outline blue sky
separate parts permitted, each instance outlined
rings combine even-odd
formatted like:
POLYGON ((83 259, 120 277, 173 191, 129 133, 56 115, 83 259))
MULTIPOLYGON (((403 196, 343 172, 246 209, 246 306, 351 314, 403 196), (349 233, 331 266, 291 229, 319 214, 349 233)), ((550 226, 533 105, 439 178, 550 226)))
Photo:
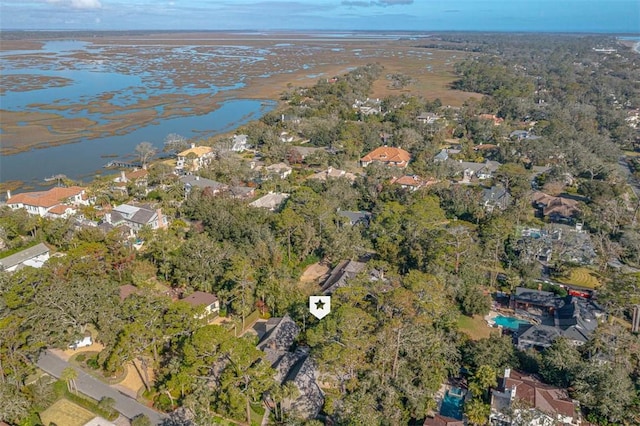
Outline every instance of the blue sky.
POLYGON ((445 30, 504 31, 595 32, 617 32, 640 33, 640 0, 292 0, 43 0, 0 0, 0 30, 17 29, 90 29, 99 30, 144 29, 268 30, 287 29, 440 31, 445 30))

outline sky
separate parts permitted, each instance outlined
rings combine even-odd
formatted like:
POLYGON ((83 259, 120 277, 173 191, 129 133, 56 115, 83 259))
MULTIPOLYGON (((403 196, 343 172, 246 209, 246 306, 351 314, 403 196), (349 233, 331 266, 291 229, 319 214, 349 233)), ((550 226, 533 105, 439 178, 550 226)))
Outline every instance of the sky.
POLYGON ((640 33, 640 0, 6 0, 0 0, 0 30, 25 29, 151 30, 336 30, 477 31, 502 31, 640 33))

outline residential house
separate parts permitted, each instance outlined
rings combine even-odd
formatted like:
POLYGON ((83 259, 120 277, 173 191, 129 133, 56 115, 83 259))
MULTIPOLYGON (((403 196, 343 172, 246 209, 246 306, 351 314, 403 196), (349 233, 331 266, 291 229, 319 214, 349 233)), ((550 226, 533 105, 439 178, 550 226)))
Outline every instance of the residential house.
POLYGON ((511 201, 511 196, 504 186, 500 185, 495 185, 490 188, 483 189, 483 197, 482 201, 484 207, 487 212, 492 212, 496 209, 500 210, 504 210, 510 205, 511 201))
POLYGON ((567 390, 548 385, 543 383, 533 376, 513 370, 505 369, 504 377, 500 378, 497 389, 492 390, 490 422, 493 425, 508 426, 514 424, 522 424, 522 418, 529 418, 527 425, 533 426, 560 425, 580 426, 582 421, 579 403, 569 397, 567 390))
POLYGON ((135 168, 134 170, 129 172, 121 171, 120 176, 114 179, 114 184, 113 189, 120 191, 126 195, 128 192, 127 188, 128 184, 132 184, 146 195, 148 192, 148 171, 144 168, 139 169, 135 168))
POLYGON ((579 346, 587 342, 597 327, 600 318, 604 316, 602 308, 593 301, 580 297, 569 295, 565 297, 560 297, 551 292, 522 288, 518 287, 512 298, 512 305, 518 315, 531 318, 536 323, 526 324, 521 324, 515 336, 516 344, 519 349, 524 350, 531 348, 542 349, 551 346, 554 340, 560 337, 564 338, 574 345, 579 346))
POLYGON ((424 112, 420 114, 416 117, 417 121, 423 124, 432 124, 436 122, 441 117, 436 114, 431 112, 424 112))
POLYGON ((194 188, 198 188, 204 192, 210 195, 217 195, 227 190, 229 186, 210 179, 202 178, 196 175, 186 175, 179 178, 184 185, 185 193, 188 194, 194 188))
POLYGON ((361 211, 346 211, 338 210, 337 215, 345 219, 343 223, 345 223, 351 226, 360 225, 367 227, 369 226, 372 216, 371 212, 361 211))
POLYGON ((304 160, 307 157, 315 153, 323 151, 327 153, 327 149, 323 148, 315 147, 313 147, 294 146, 290 148, 290 152, 294 153, 298 155, 299 155, 300 160, 304 160))
POLYGON ((321 286, 322 293, 326 295, 331 294, 337 289, 346 285, 348 280, 352 279, 357 276, 360 272, 364 270, 366 263, 352 260, 344 260, 334 267, 327 278, 321 286))
POLYGON ((532 205, 538 210, 538 214, 544 218, 548 218, 551 222, 571 223, 580 215, 581 211, 579 207, 579 201, 569 198, 558 196, 552 196, 539 191, 537 191, 532 194, 532 205))
POLYGON ((162 214, 161 209, 154 209, 143 206, 137 206, 126 204, 121 204, 105 214, 104 218, 104 222, 115 227, 121 225, 125 225, 135 232, 147 226, 153 229, 165 229, 168 224, 168 220, 166 216, 162 214))
MULTIPOLYGON (((299 393, 297 397, 292 399, 286 399, 283 403, 286 407, 287 411, 305 419, 313 419, 318 415, 324 403, 324 395, 317 382, 318 378, 318 373, 315 363, 309 355, 309 349, 305 347, 295 347, 295 341, 301 330, 288 315, 281 318, 271 318, 266 321, 260 321, 254 326, 259 338, 257 348, 265 353, 264 359, 276 370, 275 381, 281 385, 287 382, 292 382, 298 389, 299 393)), ((266 403, 273 407, 274 401, 267 397, 266 403)))
POLYGON ((478 117, 479 119, 492 121, 495 126, 501 125, 504 121, 505 120, 492 114, 480 114, 478 117))
POLYGON ((36 268, 40 268, 50 258, 50 249, 43 243, 39 243, 39 244, 20 251, 11 255, 0 259, 0 270, 8 272, 13 272, 26 266, 30 266, 36 268))
POLYGON ((192 143, 190 148, 179 153, 178 154, 177 162, 175 167, 176 173, 181 174, 188 172, 195 172, 209 164, 215 155, 213 148, 206 146, 197 146, 192 143))
POLYGON ((231 197, 239 199, 246 199, 251 198, 255 196, 255 188, 247 186, 231 186, 228 191, 231 197))
POLYGON ((281 114, 280 121, 283 122, 289 122, 293 124, 299 124, 301 123, 301 119, 299 116, 291 114, 281 114))
POLYGON ((334 167, 329 166, 326 170, 315 173, 306 178, 309 179, 314 179, 324 181, 331 179, 345 178, 351 182, 354 182, 356 179, 356 175, 352 173, 343 170, 332 168, 334 167))
POLYGON ((409 153, 401 148, 383 146, 375 149, 371 152, 361 158, 361 164, 363 168, 374 162, 382 163, 389 166, 393 166, 402 168, 406 168, 411 160, 411 157, 409 153))
POLYGON ((240 135, 237 134, 233 136, 232 141, 231 151, 236 152, 242 152, 248 149, 249 149, 250 146, 248 142, 248 135, 244 134, 240 134, 240 135))
POLYGON ((422 426, 464 426, 464 421, 438 414, 435 414, 435 415, 427 417, 424 422, 422 426))
POLYGON ((439 153, 435 155, 433 161, 436 162, 443 162, 449 159, 449 154, 448 149, 444 148, 439 152, 439 153))
POLYGON ((202 315, 199 317, 203 318, 214 314, 218 314, 220 310, 220 303, 217 297, 213 294, 201 291, 197 291, 181 299, 185 302, 191 305, 195 308, 203 307, 204 310, 202 315))
POLYGON ((292 172, 292 168, 287 164, 282 162, 280 163, 273 164, 264 168, 268 175, 269 176, 277 176, 281 179, 287 178, 292 172))
POLYGON ((290 143, 294 141, 295 140, 295 136, 292 135, 285 131, 282 131, 279 136, 279 140, 284 143, 290 143))
POLYGON ((269 192, 268 194, 250 203, 249 206, 268 209, 268 210, 273 211, 277 210, 284 202, 286 200, 289 198, 290 194, 284 193, 277 193, 269 192))
POLYGON ((527 139, 528 140, 534 140, 541 139, 541 136, 538 136, 531 133, 531 131, 521 130, 516 130, 512 132, 509 135, 511 139, 516 139, 519 141, 527 139))
POLYGON ((484 163, 468 162, 461 161, 452 163, 455 167, 463 173, 463 182, 468 182, 475 177, 480 180, 490 179, 493 178, 496 171, 502 164, 498 162, 488 160, 484 163))
POLYGON ((25 209, 29 214, 36 215, 43 217, 66 218, 75 214, 79 206, 85 206, 91 204, 86 193, 86 188, 77 186, 69 187, 55 187, 46 191, 42 191, 21 193, 14 196, 8 190, 6 204, 12 209, 25 209))
POLYGON ((381 107, 381 101, 378 99, 371 99, 367 98, 366 100, 362 101, 356 99, 353 105, 352 105, 354 109, 357 109, 360 114, 367 115, 379 114, 382 112, 381 107))
POLYGON ((407 175, 397 178, 393 178, 390 183, 393 185, 398 185, 405 189, 412 191, 415 191, 421 188, 437 183, 438 181, 434 179, 424 179, 416 175, 407 175))

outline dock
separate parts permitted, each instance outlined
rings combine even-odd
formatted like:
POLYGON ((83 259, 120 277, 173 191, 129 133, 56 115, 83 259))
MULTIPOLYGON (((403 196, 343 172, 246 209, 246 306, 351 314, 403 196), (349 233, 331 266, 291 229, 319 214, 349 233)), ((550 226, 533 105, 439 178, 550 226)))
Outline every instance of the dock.
POLYGON ((128 162, 116 161, 112 161, 108 163, 102 168, 115 168, 113 167, 122 168, 142 168, 142 164, 139 162, 128 162))

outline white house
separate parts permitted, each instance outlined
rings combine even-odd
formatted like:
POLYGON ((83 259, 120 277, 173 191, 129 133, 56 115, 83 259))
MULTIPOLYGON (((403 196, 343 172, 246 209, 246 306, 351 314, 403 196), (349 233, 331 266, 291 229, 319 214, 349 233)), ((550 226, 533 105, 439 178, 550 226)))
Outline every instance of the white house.
POLYGON ((249 147, 248 140, 248 136, 245 134, 242 134, 238 135, 234 135, 232 140, 232 144, 231 151, 236 152, 242 152, 248 149, 249 147))
POLYGON ((35 246, 26 249, 4 258, 0 259, 0 269, 9 272, 15 271, 25 266, 30 266, 35 268, 39 268, 50 258, 50 250, 44 243, 40 243, 35 246))
POLYGON ((190 148, 179 153, 176 164, 176 171, 180 174, 184 171, 189 171, 194 172, 207 165, 210 163, 214 156, 214 152, 212 148, 207 146, 197 146, 192 143, 190 148))
POLYGON ((284 179, 289 176, 292 172, 292 168, 286 164, 281 162, 281 163, 272 164, 272 165, 265 167, 265 169, 269 175, 276 175, 280 177, 280 179, 284 179))
POLYGON ((43 217, 68 217, 76 213, 76 208, 81 205, 89 205, 89 200, 84 187, 72 186, 70 187, 55 187, 45 191, 27 192, 11 196, 10 191, 7 191, 7 199, 6 204, 13 209, 24 209, 30 214, 37 215, 43 217))
POLYGON ((289 194, 285 193, 276 193, 270 192, 270 193, 256 200, 248 205, 252 207, 263 208, 274 211, 280 207, 285 200, 289 198, 289 194))

